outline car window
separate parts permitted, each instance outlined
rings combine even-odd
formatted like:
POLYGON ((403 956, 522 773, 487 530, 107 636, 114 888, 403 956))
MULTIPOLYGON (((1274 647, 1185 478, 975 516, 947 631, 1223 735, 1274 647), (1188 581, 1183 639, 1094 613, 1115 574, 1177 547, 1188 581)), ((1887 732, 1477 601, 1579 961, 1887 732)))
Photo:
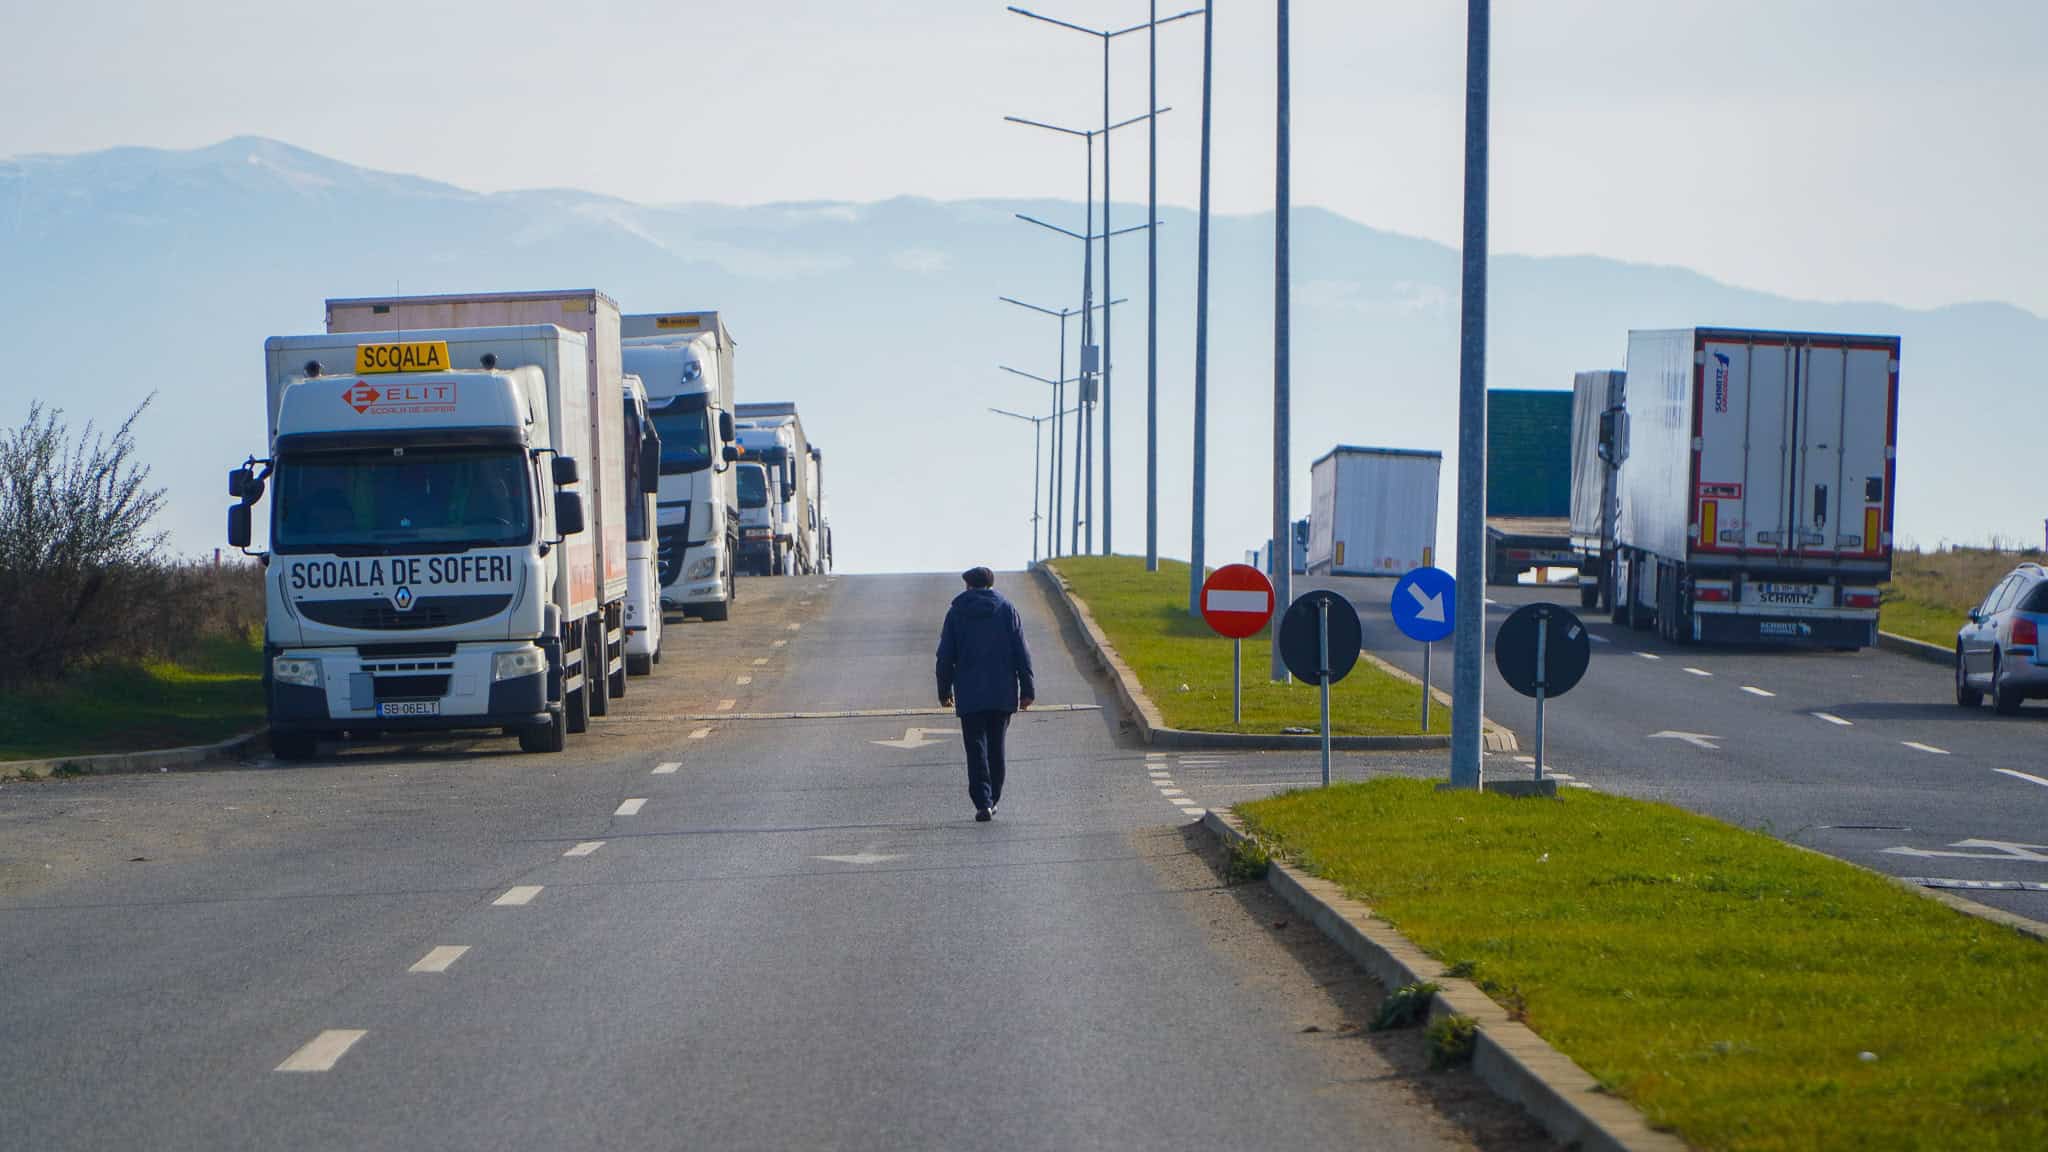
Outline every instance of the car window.
POLYGON ((2007 578, 1999 587, 1988 602, 1987 614, 1995 614, 2009 607, 2016 594, 2021 579, 2016 575, 2007 578))
POLYGON ((2011 582, 2012 578, 2008 577, 1997 584, 1986 596, 1979 607, 1979 615, 1988 616, 1997 611, 1997 603, 2011 582))
POLYGON ((2048 613, 2048 579, 2037 581, 2023 602, 2023 609, 2029 612, 2048 613))

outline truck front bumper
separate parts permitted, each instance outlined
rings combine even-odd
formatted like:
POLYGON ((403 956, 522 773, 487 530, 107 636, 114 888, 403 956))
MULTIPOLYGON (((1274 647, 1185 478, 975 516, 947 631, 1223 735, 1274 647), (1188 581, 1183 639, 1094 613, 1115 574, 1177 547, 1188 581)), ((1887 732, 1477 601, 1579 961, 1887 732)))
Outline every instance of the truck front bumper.
POLYGON ((353 649, 283 650, 281 657, 320 660, 322 683, 315 685, 282 683, 266 676, 267 706, 271 727, 280 731, 325 732, 376 730, 401 732, 524 727, 549 722, 545 671, 493 681, 492 672, 495 655, 524 645, 493 644, 459 647, 452 656, 358 657, 353 649))
POLYGON ((1877 614, 1873 611, 1821 609, 1792 610, 1754 606, 1698 603, 1693 606, 1692 627, 1694 639, 1705 643, 1811 645, 1841 648, 1870 646, 1876 644, 1877 614))

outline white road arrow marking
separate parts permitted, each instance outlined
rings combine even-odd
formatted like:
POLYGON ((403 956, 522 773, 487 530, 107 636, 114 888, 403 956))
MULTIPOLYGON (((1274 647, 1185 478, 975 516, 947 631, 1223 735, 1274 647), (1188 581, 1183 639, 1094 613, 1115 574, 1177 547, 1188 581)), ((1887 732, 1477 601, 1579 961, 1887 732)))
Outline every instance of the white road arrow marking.
POLYGON ((1656 739, 1667 739, 1681 741, 1702 749, 1716 751, 1720 750, 1715 741, 1721 737, 1704 734, 1666 730, 1652 734, 1647 738, 1656 739))
POLYGON ((903 738, 895 740, 871 740, 872 744, 902 749, 917 749, 940 743, 943 741, 928 739, 927 734, 938 734, 953 735, 960 734, 958 729, 907 727, 903 738))
POLYGON ((1958 851, 1919 849, 1903 846, 1883 849, 1886 854, 1925 858, 1952 858, 2048 863, 2048 845, 2040 845, 1977 839, 1968 839, 1950 844, 1953 849, 1986 849, 1990 851, 1958 851))
POLYGON ((2048 779, 2028 773, 2016 770, 2003 768, 1998 768, 1993 771, 2019 779, 2028 781, 2043 786, 2048 786, 2048 779))
POLYGON ((877 853, 870 849, 856 854, 844 855, 822 855, 813 858, 828 861, 856 865, 871 865, 904 858, 899 854, 885 854, 877 853))
POLYGON ((1425 595, 1418 585, 1410 584, 1407 589, 1420 606, 1417 613, 1418 619, 1438 623, 1446 621, 1442 593, 1434 596, 1425 595))

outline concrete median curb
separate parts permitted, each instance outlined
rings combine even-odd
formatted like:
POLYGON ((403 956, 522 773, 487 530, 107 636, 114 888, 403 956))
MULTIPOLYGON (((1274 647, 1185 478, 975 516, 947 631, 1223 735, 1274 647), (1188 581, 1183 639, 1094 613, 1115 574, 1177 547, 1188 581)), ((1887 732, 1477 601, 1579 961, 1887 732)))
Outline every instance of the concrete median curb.
POLYGON ((214 762, 246 758, 268 729, 258 728, 213 744, 131 752, 0 762, 0 778, 41 779, 59 776, 127 774, 168 771, 214 762))
MULTIPOLYGON (((1123 712, 1147 744, 1161 748, 1228 750, 1315 750, 1321 747, 1319 736, 1276 733, 1234 733, 1177 729, 1168 726, 1143 689, 1136 676, 1111 645, 1083 601, 1072 593, 1056 569, 1047 561, 1034 569, 1056 605, 1083 636, 1090 656, 1108 673, 1123 712)), ((1332 735, 1331 748, 1344 751, 1416 751, 1449 749, 1449 735, 1416 734, 1412 735, 1332 735)), ((1514 733, 1487 720, 1483 726, 1486 752, 1515 752, 1519 747, 1514 733)), ((1360 655, 1383 671, 1419 687, 1421 681, 1368 652, 1360 655)), ((1438 688, 1432 695, 1448 709, 1451 697, 1438 688)))
MULTIPOLYGON (((1645 1117, 1625 1101, 1607 1092, 1591 1075, 1511 1016, 1471 981, 1443 974, 1444 966, 1333 883, 1274 860, 1266 873, 1266 883, 1280 899, 1309 921, 1389 991, 1426 980, 1439 986, 1430 1006, 1430 1019, 1456 1012, 1478 1022, 1472 1064, 1474 1072, 1497 1095, 1526 1109, 1562 1146, 1607 1152, 1685 1152, 1686 1144, 1675 1135, 1654 1129, 1645 1117)), ((1233 813, 1211 808, 1201 820, 1202 826, 1227 846, 1251 839, 1233 813)))
POLYGON ((1930 663, 1952 666, 1956 655, 1950 648, 1888 632, 1879 631, 1877 645, 1882 649, 1930 663))

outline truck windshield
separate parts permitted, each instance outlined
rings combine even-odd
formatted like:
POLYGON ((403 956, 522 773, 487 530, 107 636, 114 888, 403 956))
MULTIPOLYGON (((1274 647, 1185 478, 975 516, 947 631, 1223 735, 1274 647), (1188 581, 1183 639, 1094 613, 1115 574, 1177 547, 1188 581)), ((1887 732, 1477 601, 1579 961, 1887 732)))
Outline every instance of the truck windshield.
POLYGON ((318 453, 283 457, 277 470, 273 541, 277 553, 336 552, 404 552, 521 545, 530 541, 532 519, 525 457, 517 451, 430 447, 318 453))
POLYGON ((762 508, 767 506, 767 496, 765 474, 764 470, 758 467, 746 467, 738 470, 738 484, 739 504, 742 509, 762 508))
POLYGON ((712 465, 708 396, 702 394, 682 396, 667 404, 651 409, 653 422, 662 444, 661 475, 687 474, 706 469, 712 465))

